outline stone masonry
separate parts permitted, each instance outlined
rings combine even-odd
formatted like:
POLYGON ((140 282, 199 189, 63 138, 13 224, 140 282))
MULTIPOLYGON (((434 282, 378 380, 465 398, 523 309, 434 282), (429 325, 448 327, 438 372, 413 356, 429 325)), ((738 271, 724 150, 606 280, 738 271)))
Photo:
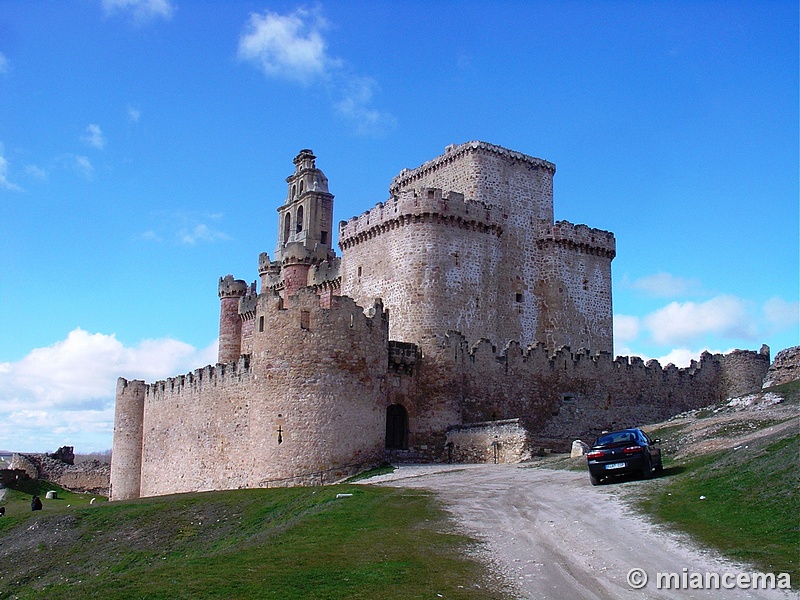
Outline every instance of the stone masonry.
POLYGON ((110 468, 108 464, 93 460, 74 464, 73 446, 65 446, 58 449, 55 453, 47 454, 29 454, 17 453, 13 455, 10 466, 11 470, 15 470, 24 473, 29 479, 43 479, 57 484, 72 491, 108 495, 109 490, 110 468))
POLYGON ((483 142, 448 146, 444 154, 393 178, 387 199, 360 215, 339 223, 339 257, 332 248, 333 196, 311 150, 300 151, 277 214, 278 244, 273 257, 263 251, 256 262, 261 288, 229 275, 219 278, 220 344, 218 364, 160 382, 118 380, 110 496, 115 500, 189 491, 329 483, 392 456, 395 460, 508 462, 522 460, 545 448, 568 450, 573 438, 590 439, 602 429, 639 425, 759 388, 769 366, 769 349, 704 356, 685 370, 627 357, 613 358, 611 268, 616 249, 613 233, 553 219, 553 163, 483 142))

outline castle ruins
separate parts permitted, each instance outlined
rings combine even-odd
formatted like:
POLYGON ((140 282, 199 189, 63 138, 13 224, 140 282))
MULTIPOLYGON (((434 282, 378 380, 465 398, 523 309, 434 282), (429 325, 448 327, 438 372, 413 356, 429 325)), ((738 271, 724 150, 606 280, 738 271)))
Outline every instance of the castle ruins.
POLYGON ((220 314, 219 363, 159 382, 118 380, 110 495, 114 500, 192 491, 329 483, 385 460, 508 462, 523 460, 543 448, 567 450, 573 438, 591 439, 603 429, 640 425, 760 388, 770 363, 769 349, 703 356, 686 369, 628 357, 613 358, 611 264, 617 250, 613 233, 553 219, 553 163, 485 142, 447 146, 445 153, 413 170, 404 170, 391 181, 388 200, 338 225, 339 257, 333 249, 333 196, 311 150, 298 153, 277 218, 278 244, 273 256, 258 256, 259 285, 227 276, 219 279, 220 314))

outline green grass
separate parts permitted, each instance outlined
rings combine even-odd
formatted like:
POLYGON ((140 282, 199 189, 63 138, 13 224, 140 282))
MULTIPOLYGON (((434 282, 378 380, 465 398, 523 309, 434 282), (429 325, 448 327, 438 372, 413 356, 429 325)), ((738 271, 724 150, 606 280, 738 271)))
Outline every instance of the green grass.
POLYGON ((454 532, 434 498, 428 493, 389 488, 340 485, 314 488, 264 489, 191 494, 67 508, 46 503, 42 513, 25 512, 10 518, 0 534, 0 548, 4 554, 0 582, 0 598, 113 598, 117 599, 234 598, 368 598, 372 599, 419 598, 506 598, 483 565, 469 557, 476 543, 454 532), (337 499, 338 492, 354 495, 337 499))
POLYGON ((0 519, 0 533, 16 525, 31 516, 30 503, 33 496, 38 495, 41 499, 48 512, 69 510, 80 507, 88 507, 92 498, 95 498, 95 502, 107 502, 104 496, 81 494, 71 492, 55 484, 42 480, 26 480, 17 482, 6 490, 5 500, 0 502, 6 509, 6 516, 0 519), (57 499, 46 499, 47 491, 57 491, 57 499))
POLYGON ((662 481, 663 485, 652 486, 648 497, 641 501, 641 506, 662 521, 676 525, 703 543, 718 549, 732 558, 750 563, 765 571, 790 573, 795 587, 800 581, 800 468, 798 464, 798 448, 800 444, 800 432, 787 437, 767 436, 745 448, 692 458, 677 468, 665 460, 665 471, 674 470, 677 474, 662 481))

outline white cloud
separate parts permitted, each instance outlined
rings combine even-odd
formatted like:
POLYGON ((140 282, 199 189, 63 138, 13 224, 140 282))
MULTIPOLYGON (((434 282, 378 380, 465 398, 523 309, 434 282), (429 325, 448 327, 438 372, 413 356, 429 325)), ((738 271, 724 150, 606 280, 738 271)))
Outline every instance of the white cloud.
POLYGON ((6 189, 12 191, 22 191, 22 189, 19 185, 15 184, 8 179, 9 162, 4 155, 4 150, 2 144, 0 144, 0 189, 6 189))
POLYGON ((43 180, 47 179, 47 172, 43 169, 35 165, 29 165, 25 167, 25 173, 30 176, 36 179, 43 180))
POLYGON ((796 302, 788 302, 778 297, 776 297, 769 300, 764 304, 763 309, 764 315, 767 322, 772 329, 778 331, 797 326, 800 321, 800 303, 796 302))
POLYGON ((141 24, 155 19, 160 18, 167 20, 171 19, 175 11, 174 5, 168 0, 102 0, 103 7, 107 15, 119 13, 130 12, 137 23, 141 24))
POLYGON ((127 109, 127 113, 128 121, 132 123, 137 123, 139 120, 142 112, 138 109, 130 106, 127 109))
POLYGON ((303 85, 320 84, 334 100, 333 109, 341 116, 354 125, 354 132, 371 135, 379 134, 395 125, 396 119, 391 115, 373 107, 373 99, 378 87, 377 82, 370 78, 350 73, 345 67, 344 61, 329 54, 323 33, 329 26, 318 10, 298 9, 291 13, 284 15, 267 11, 262 14, 252 13, 239 39, 238 54, 240 59, 253 63, 261 69, 267 77, 275 77, 297 82, 303 85))
POLYGON ((135 239, 146 241, 150 241, 161 242, 162 238, 153 230, 148 230, 138 235, 135 239))
POLYGON ((201 223, 189 228, 184 228, 179 231, 179 238, 182 244, 193 245, 199 242, 208 242, 223 241, 231 238, 223 232, 210 228, 205 224, 201 223))
POLYGON ((137 235, 135 239, 148 242, 156 242, 160 243, 166 240, 171 240, 180 244, 192 246, 197 244, 231 240, 231 236, 209 224, 209 222, 218 221, 224 217, 222 213, 208 213, 176 212, 174 213, 157 213, 158 225, 137 235), (167 229, 165 223, 176 224, 174 229, 167 229))
MULTIPOLYGON (((672 364, 678 367, 688 367, 691 363, 692 360, 699 361, 703 350, 697 351, 684 348, 676 348, 664 355, 656 358, 662 367, 672 364)), ((710 353, 715 354, 719 352, 709 350, 710 353)))
POLYGON ((85 156, 79 156, 73 156, 73 163, 75 168, 87 178, 91 178, 94 172, 94 168, 89 158, 85 156))
POLYGON ((615 344, 626 345, 639 337, 641 327, 639 318, 635 316, 623 315, 614 315, 614 330, 613 332, 615 344))
POLYGON ((0 51, 0 74, 6 74, 10 71, 10 67, 9 62, 6 56, 0 51))
POLYGON ((365 77, 352 77, 345 83, 343 91, 345 96, 334 105, 338 113, 350 121, 356 124, 359 133, 366 134, 373 134, 382 133, 396 124, 396 119, 387 113, 383 113, 371 106, 374 94, 378 86, 373 79, 365 77))
POLYGON ((123 376, 129 379, 143 379, 149 382, 184 373, 217 361, 216 342, 207 348, 199 350, 186 343, 171 339, 145 340, 132 347, 125 347, 114 335, 92 334, 78 328, 69 333, 66 339, 44 348, 35 349, 17 363, 0 363, 0 421, 14 425, 4 433, 2 445, 4 450, 42 450, 66 444, 78 445, 77 440, 89 447, 85 450, 102 450, 110 447, 113 422, 113 408, 117 377, 123 376))
POLYGON ((722 295, 701 303, 690 302, 680 303, 675 301, 643 318, 643 322, 655 343, 667 345, 683 345, 695 342, 708 335, 714 335, 752 340, 757 337, 755 320, 748 310, 748 303, 734 296, 722 295))
POLYGON ((241 59, 252 61, 261 67, 267 76, 276 76, 308 84, 319 77, 323 77, 329 69, 337 67, 341 62, 328 56, 322 32, 328 25, 318 13, 303 9, 299 9, 289 15, 282 15, 268 11, 263 14, 252 13, 239 42, 238 55, 241 59))
POLYGON ((681 296, 692 293, 698 293, 702 291, 702 287, 699 280, 695 279, 679 277, 663 272, 654 274, 629 282, 623 282, 628 287, 642 292, 651 297, 668 298, 681 296))
POLYGON ((91 124, 86 127, 86 132, 81 138, 84 142, 93 147, 101 150, 105 147, 106 141, 101 129, 97 124, 91 124))

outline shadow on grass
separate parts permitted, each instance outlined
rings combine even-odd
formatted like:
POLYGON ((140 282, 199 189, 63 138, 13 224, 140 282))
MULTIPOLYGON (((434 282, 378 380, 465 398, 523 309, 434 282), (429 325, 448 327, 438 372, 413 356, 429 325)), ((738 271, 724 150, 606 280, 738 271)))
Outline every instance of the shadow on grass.
POLYGON ((665 467, 662 471, 658 476, 661 477, 669 477, 677 475, 687 471, 687 467, 682 465, 673 465, 675 466, 665 467))
MULTIPOLYGON (((624 474, 626 475, 612 476, 602 480, 602 485, 640 481, 644 482, 649 481, 641 478, 638 474, 624 474)), ((687 467, 682 465, 675 465, 663 468, 661 472, 653 474, 653 479, 660 479, 675 476, 687 471, 687 467)))

